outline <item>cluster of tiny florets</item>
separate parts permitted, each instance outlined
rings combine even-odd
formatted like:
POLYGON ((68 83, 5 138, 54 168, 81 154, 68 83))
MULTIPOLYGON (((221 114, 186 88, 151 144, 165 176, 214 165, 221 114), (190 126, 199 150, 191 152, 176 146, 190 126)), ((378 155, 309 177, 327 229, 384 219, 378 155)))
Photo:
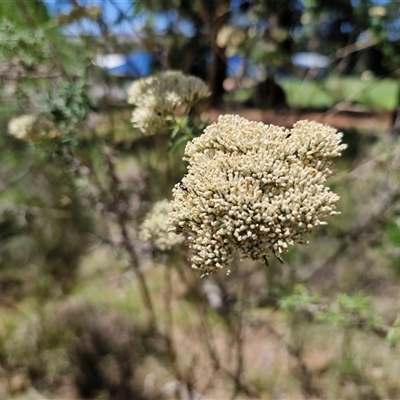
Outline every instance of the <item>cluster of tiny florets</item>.
POLYGON ((249 121, 238 116, 226 115, 219 117, 218 122, 207 127, 202 135, 187 144, 184 158, 188 163, 188 174, 173 189, 172 211, 169 218, 170 230, 178 234, 185 233, 193 253, 191 261, 193 268, 202 270, 205 276, 223 267, 229 271, 229 264, 235 251, 239 250, 245 258, 263 261, 272 254, 278 256, 288 250, 288 246, 297 243, 307 243, 307 237, 314 226, 325 224, 324 219, 337 213, 335 205, 339 197, 323 184, 332 173, 331 158, 340 156, 346 145, 341 144, 342 135, 333 128, 315 122, 299 121, 289 130, 282 127, 249 121))
POLYGON ((184 239, 183 235, 178 235, 167 230, 168 220, 168 216, 172 209, 168 200, 162 200, 155 203, 152 208, 148 213, 144 221, 140 227, 138 238, 143 241, 153 240, 156 247, 162 251, 170 250, 174 245, 182 243, 184 239))
POLYGON ((9 134, 20 140, 31 141, 39 140, 45 138, 50 138, 50 139, 58 137, 62 135, 61 131, 54 125, 54 123, 41 114, 27 114, 11 119, 8 124, 8 130, 9 134))
POLYGON ((153 75, 149 77, 136 80, 131 86, 128 91, 128 103, 135 105, 131 120, 134 126, 140 129, 147 135, 151 135, 165 127, 166 121, 166 117, 175 113, 177 109, 182 107, 188 109, 201 99, 209 95, 209 91, 205 83, 197 77, 186 75, 179 71, 172 70, 153 75))

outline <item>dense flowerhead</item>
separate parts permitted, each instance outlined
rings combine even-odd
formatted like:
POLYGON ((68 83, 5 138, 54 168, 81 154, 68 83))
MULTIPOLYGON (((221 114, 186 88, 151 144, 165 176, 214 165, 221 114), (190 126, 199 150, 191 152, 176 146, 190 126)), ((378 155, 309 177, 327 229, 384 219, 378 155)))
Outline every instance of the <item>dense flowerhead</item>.
POLYGON ((182 108, 186 110, 193 106, 195 103, 209 95, 209 90, 205 83, 197 77, 186 75, 179 71, 170 70, 149 77, 136 80, 131 86, 128 91, 128 103, 135 105, 131 120, 134 126, 140 129, 147 135, 151 135, 165 127, 166 121, 166 117, 174 114, 178 108, 182 108))
POLYGON ((192 267, 203 271, 206 275, 222 268, 229 270, 229 264, 235 251, 239 250, 244 257, 263 261, 272 254, 278 255, 287 251, 289 245, 296 243, 307 243, 307 237, 314 226, 324 224, 327 217, 337 214, 335 205, 339 198, 323 185, 327 177, 332 174, 331 159, 339 155, 347 147, 341 143, 341 134, 331 127, 314 122, 299 121, 290 130, 280 127, 247 120, 238 116, 226 115, 220 117, 217 122, 207 127, 202 135, 187 144, 184 158, 188 163, 188 173, 180 184, 173 189, 173 200, 169 223, 173 232, 186 234, 192 251, 192 267))
POLYGON ((8 125, 8 133, 18 139, 28 141, 34 141, 46 138, 51 139, 58 137, 62 135, 61 131, 55 126, 56 125, 42 114, 27 114, 11 119, 8 125))
POLYGON ((184 239, 183 235, 178 235, 167 230, 168 224, 168 216, 172 209, 168 200, 162 200, 155 203, 147 215, 139 230, 139 239, 143 241, 153 240, 155 245, 159 250, 164 251, 170 250, 174 245, 182 243, 184 239))

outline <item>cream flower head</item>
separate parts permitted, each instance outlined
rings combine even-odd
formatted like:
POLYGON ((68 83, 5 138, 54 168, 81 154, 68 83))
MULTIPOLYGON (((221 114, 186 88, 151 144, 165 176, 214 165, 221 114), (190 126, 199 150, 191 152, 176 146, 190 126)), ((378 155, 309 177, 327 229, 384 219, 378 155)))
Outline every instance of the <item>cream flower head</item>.
POLYGON ((131 86, 128 91, 128 103, 132 104, 136 106, 131 119, 133 125, 141 130, 147 135, 152 135, 165 126, 166 122, 165 118, 169 115, 173 115, 179 107, 190 108, 201 99, 210 95, 209 90, 203 81, 197 77, 185 75, 182 72, 170 70, 149 77, 136 80, 131 86))
POLYGON ((226 115, 219 117, 218 122, 207 127, 202 135, 187 144, 184 158, 188 163, 188 174, 173 188, 173 199, 169 222, 171 232, 187 234, 192 253, 192 268, 203 270, 204 276, 224 267, 229 273, 229 264, 235 251, 239 250, 245 258, 263 261, 273 253, 277 256, 288 251, 288 246, 297 243, 307 243, 307 237, 314 226, 325 224, 324 219, 337 213, 335 205, 339 197, 323 184, 332 172, 331 158, 341 155, 346 146, 341 141, 342 135, 333 128, 315 122, 299 121, 289 130, 282 127, 249 121, 238 116, 226 115))
POLYGON ((184 239, 183 235, 178 235, 167 230, 168 219, 168 215, 171 210, 171 206, 168 200, 162 200, 155 203, 147 215, 139 230, 139 239, 143 241, 153 240, 157 248, 162 251, 170 250, 174 245, 182 243, 184 239))
POLYGON ((13 136, 18 139, 28 141, 34 141, 43 138, 55 138, 61 136, 62 134, 53 123, 42 114, 27 114, 12 119, 9 121, 8 128, 9 134, 13 136))

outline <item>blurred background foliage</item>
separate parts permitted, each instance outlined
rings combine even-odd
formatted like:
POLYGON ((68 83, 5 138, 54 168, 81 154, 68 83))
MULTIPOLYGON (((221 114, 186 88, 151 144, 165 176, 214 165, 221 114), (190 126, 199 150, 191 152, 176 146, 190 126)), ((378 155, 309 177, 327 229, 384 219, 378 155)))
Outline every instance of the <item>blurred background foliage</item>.
POLYGON ((324 1, 320 0, 245 0, 29 1, 0 1, 0 275, 0 397, 10 399, 326 399, 394 399, 400 397, 399 364, 400 233, 399 52, 400 7, 398 2, 363 0, 324 1), (158 199, 171 198, 171 189, 184 176, 183 145, 172 155, 167 131, 148 138, 130 125, 131 108, 126 101, 126 88, 137 78, 165 69, 178 69, 206 80, 213 94, 195 108, 201 121, 212 121, 221 113, 238 113, 250 119, 290 126, 294 120, 309 118, 327 122, 343 130, 348 149, 337 163, 337 174, 328 183, 341 197, 338 208, 343 213, 315 231, 308 247, 295 246, 284 258, 284 264, 271 260, 270 266, 235 259, 230 277, 220 274, 200 280, 197 273, 189 268, 187 247, 183 246, 164 252, 137 239, 137 230, 146 213, 158 199), (23 142, 8 133, 8 122, 24 114, 40 114, 61 134, 56 138, 23 142))

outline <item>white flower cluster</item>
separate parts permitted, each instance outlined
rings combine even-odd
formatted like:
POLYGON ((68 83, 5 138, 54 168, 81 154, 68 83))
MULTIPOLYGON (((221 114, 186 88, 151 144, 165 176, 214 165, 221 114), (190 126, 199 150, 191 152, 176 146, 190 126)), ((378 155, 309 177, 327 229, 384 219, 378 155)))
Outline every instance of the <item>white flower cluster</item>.
POLYGON ((140 129, 147 135, 151 135, 162 129, 166 123, 166 117, 174 114, 179 107, 189 108, 201 99, 209 95, 209 91, 205 83, 197 77, 185 75, 179 71, 170 70, 149 77, 136 80, 131 86, 128 91, 128 103, 135 105, 131 120, 134 126, 140 129))
POLYGON ((18 139, 28 141, 33 141, 38 140, 42 138, 54 138, 58 137, 62 135, 61 131, 57 129, 53 122, 52 122, 43 115, 41 114, 27 114, 12 119, 9 121, 8 128, 9 134, 13 136, 18 139))
POLYGON ((221 268, 227 269, 235 251, 239 250, 244 257, 262 261, 272 254, 278 255, 287 251, 289 245, 307 242, 306 238, 314 226, 323 224, 326 217, 337 214, 335 204, 340 198, 323 185, 327 177, 332 174, 330 159, 340 155, 347 146, 341 143, 342 135, 333 128, 315 122, 299 121, 290 130, 280 127, 247 120, 238 116, 227 115, 219 117, 218 122, 207 127, 202 135, 187 144, 184 158, 188 163, 188 174, 173 189, 173 199, 169 222, 171 232, 188 234, 189 246, 193 249, 192 267, 203 271, 205 276, 221 268))
POLYGON ((140 227, 138 238, 143 241, 153 240, 157 248, 162 251, 170 250, 174 245, 182 243, 184 239, 183 235, 178 235, 167 230, 168 216, 172 209, 167 199, 154 203, 153 207, 146 216, 146 218, 140 227))

